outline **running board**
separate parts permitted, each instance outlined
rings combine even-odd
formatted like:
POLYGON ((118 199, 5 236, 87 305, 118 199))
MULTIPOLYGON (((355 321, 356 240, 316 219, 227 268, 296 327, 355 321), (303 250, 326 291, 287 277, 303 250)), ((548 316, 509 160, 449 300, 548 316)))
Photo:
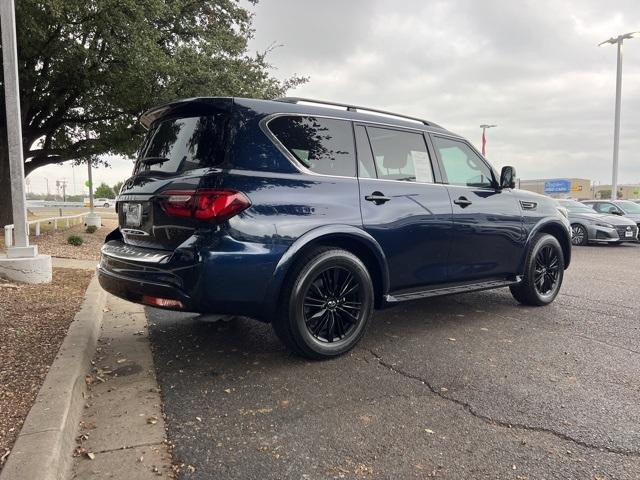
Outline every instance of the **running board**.
POLYGON ((433 288, 426 290, 389 295, 385 295, 385 301, 388 303, 394 303, 425 298, 478 291, 483 290, 505 287, 519 283, 522 278, 518 275, 515 279, 509 280, 494 280, 475 283, 433 288))

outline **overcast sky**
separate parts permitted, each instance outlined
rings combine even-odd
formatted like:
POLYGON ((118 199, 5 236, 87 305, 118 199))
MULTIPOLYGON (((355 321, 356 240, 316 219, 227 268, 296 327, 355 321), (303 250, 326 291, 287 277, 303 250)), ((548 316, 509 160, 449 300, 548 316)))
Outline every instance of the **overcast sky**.
MULTIPOLYGON (((636 0, 525 1, 505 0, 398 0, 394 1, 372 0, 262 0, 253 10, 256 34, 250 45, 252 51, 262 51, 274 42, 280 46, 269 56, 276 76, 283 79, 295 73, 310 76, 309 83, 289 93, 293 95, 365 105, 426 118, 467 137, 479 148, 481 123, 498 124, 488 132, 488 157, 495 166, 514 165, 521 179, 571 177, 583 177, 606 184, 611 181, 616 55, 615 46, 596 47, 598 43, 612 36, 640 29, 640 2, 636 0)), ((620 173, 620 182, 640 184, 640 37, 625 41, 624 52, 620 173)), ((31 183, 34 191, 44 191, 43 178, 72 177, 71 168, 47 167, 34 171, 31 183)), ((127 161, 115 161, 111 170, 101 169, 95 177, 110 184, 127 177, 132 165, 127 161)), ((76 168, 78 191, 86 178, 85 167, 76 168)))

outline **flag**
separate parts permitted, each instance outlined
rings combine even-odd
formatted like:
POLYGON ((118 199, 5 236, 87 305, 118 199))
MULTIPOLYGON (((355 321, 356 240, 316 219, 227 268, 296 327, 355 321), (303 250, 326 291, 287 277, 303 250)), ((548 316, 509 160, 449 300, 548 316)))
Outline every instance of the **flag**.
POLYGON ((485 131, 486 131, 483 127, 482 136, 482 155, 485 156, 486 154, 486 138, 485 131))

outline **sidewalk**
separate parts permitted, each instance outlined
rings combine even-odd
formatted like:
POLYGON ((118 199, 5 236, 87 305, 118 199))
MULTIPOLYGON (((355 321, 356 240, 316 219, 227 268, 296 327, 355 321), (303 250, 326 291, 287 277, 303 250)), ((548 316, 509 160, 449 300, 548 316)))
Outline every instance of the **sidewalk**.
POLYGON ((162 414, 160 392, 156 380, 146 326, 146 319, 143 307, 109 296, 101 335, 93 362, 92 374, 88 379, 89 388, 84 415, 81 421, 72 478, 77 479, 144 479, 173 478, 170 455, 165 439, 165 424, 162 414))
POLYGON ((52 267, 55 268, 83 269, 88 270, 95 270, 98 260, 91 260, 73 259, 56 257, 52 257, 52 267))

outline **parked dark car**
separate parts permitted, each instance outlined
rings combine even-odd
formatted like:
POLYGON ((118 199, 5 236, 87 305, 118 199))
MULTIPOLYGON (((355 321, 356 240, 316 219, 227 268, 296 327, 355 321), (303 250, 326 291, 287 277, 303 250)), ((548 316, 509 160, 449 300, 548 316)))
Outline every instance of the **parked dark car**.
POLYGON ((623 217, 609 214, 601 214, 596 212, 589 206, 574 200, 558 200, 559 205, 566 209, 571 226, 572 234, 572 241, 573 245, 586 245, 591 242, 594 243, 611 243, 618 244, 624 242, 636 242, 638 235, 638 228, 634 222, 623 217))
POLYGON ((132 301, 167 309, 248 316, 272 323, 276 333, 295 353, 314 358, 332 357, 350 350, 363 335, 374 310, 408 300, 508 286, 519 303, 545 306, 556 298, 571 257, 570 227, 552 199, 514 189, 515 170, 505 166, 500 177, 468 141, 430 122, 359 107, 288 98, 272 101, 235 98, 193 98, 159 106, 143 114, 140 121, 148 130, 131 177, 126 181, 116 202, 120 227, 107 236, 98 270, 100 283, 109 292, 132 301))
POLYGON ((612 215, 623 216, 628 219, 633 221, 640 229, 640 205, 629 200, 586 200, 581 203, 589 206, 599 213, 612 214, 612 215))

